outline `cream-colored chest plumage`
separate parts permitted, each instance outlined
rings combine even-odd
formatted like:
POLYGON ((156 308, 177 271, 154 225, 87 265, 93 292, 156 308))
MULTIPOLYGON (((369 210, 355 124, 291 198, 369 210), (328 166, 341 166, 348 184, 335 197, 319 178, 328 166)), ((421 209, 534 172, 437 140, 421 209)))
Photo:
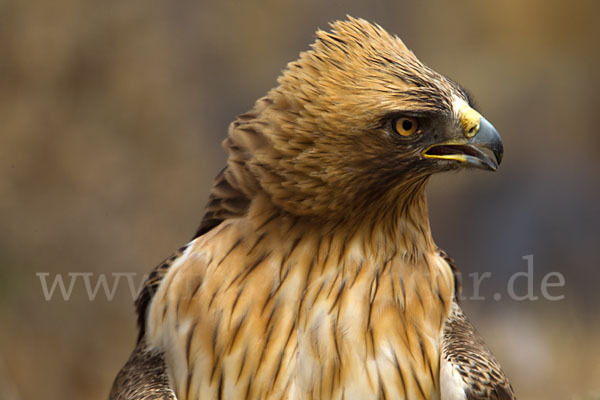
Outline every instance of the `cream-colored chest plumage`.
POLYGON ((440 336, 452 297, 453 279, 449 266, 434 252, 410 258, 399 249, 368 251, 357 235, 350 239, 337 235, 321 236, 293 228, 253 230, 244 218, 226 222, 190 244, 184 254, 172 266, 160 286, 150 308, 148 321, 149 343, 164 352, 171 380, 179 399, 386 399, 439 399, 440 336))

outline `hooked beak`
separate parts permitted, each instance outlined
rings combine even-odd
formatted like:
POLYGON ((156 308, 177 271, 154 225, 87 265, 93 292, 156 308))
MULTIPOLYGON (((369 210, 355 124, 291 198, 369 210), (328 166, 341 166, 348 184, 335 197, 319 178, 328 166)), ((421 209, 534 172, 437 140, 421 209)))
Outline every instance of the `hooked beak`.
POLYGON ((499 134, 492 124, 473 110, 471 109, 478 117, 476 125, 469 126, 468 124, 462 123, 465 130, 465 136, 469 137, 471 132, 476 131, 468 140, 454 140, 434 145, 423 151, 422 156, 426 158, 434 159, 453 160, 471 167, 487 170, 495 171, 501 162, 503 154, 503 145, 499 134), (493 153, 495 160, 483 151, 485 148, 493 153))

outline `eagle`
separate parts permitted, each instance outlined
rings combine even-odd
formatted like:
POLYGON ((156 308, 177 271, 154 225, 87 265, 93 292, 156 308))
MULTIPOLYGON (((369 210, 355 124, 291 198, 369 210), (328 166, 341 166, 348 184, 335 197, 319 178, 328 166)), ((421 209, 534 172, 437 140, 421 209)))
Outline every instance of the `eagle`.
POLYGON ((515 399, 514 392, 501 367, 463 313, 458 302, 460 288, 454 263, 434 242, 430 228, 425 188, 432 174, 469 168, 497 170, 504 148, 497 130, 474 107, 464 88, 422 64, 398 37, 363 19, 350 18, 332 23, 330 31, 317 30, 315 42, 283 71, 276 86, 231 124, 223 144, 228 154, 227 166, 216 177, 202 221, 194 239, 152 271, 136 302, 139 328, 136 348, 114 381, 110 399, 438 399, 444 400, 515 399))

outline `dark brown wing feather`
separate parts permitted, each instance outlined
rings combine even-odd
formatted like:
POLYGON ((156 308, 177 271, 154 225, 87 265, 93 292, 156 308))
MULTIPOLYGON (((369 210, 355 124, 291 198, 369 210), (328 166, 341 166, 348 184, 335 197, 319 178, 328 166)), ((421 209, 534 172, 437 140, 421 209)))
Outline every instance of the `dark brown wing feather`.
POLYGON ((440 256, 447 262, 453 271, 455 282, 455 294, 450 314, 445 324, 442 342, 442 356, 456 368, 467 386, 466 400, 516 400, 512 387, 497 361, 481 337, 463 313, 459 305, 460 293, 462 289, 460 282, 459 271, 453 259, 446 254, 443 250, 439 249, 440 256))
POLYGON ((146 349, 144 343, 138 343, 129 359, 117 376, 113 384, 109 397, 110 400, 176 400, 176 396, 170 387, 165 365, 164 359, 162 354, 149 351, 146 349))
POLYGON ((109 396, 109 400, 167 400, 176 399, 174 392, 170 387, 164 359, 162 353, 148 350, 144 340, 147 308, 162 279, 172 264, 184 252, 185 246, 157 266, 145 281, 144 286, 135 303, 138 315, 138 323, 139 331, 137 344, 126 364, 122 368, 115 379, 109 396))
POLYGON ((446 322, 443 335, 443 358, 452 364, 459 373, 467 386, 466 393, 466 400, 512 400, 516 399, 512 388, 506 376, 495 358, 479 335, 463 313, 458 304, 454 302, 451 309, 451 313, 446 322))
POLYGON ((460 304, 459 297, 460 299, 460 294, 462 290, 462 284, 460 278, 460 272, 456 265, 454 260, 443 250, 438 248, 439 255, 443 258, 450 267, 452 271, 454 278, 454 301, 460 304))
POLYGON ((201 236, 220 224, 223 221, 228 218, 244 215, 249 205, 249 200, 244 194, 237 190, 232 186, 227 178, 227 167, 220 171, 216 177, 205 209, 205 213, 203 217, 199 228, 193 238, 201 236))
POLYGON ((139 343, 145 334, 146 316, 148 306, 163 278, 174 261, 181 256, 187 247, 187 244, 176 251, 176 252, 161 263, 152 271, 146 280, 142 289, 135 302, 136 309, 138 316, 138 330, 139 328, 138 343, 139 343))

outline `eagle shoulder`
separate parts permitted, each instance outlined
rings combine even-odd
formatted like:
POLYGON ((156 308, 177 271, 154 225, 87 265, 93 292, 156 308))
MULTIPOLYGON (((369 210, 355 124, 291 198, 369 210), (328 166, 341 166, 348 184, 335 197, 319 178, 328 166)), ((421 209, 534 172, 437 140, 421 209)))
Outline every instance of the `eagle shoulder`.
POLYGON ((497 361, 480 336, 463 313, 459 305, 454 301, 451 306, 450 314, 445 323, 442 339, 442 354, 440 374, 441 390, 441 400, 516 400, 512 387, 497 361))
POLYGON ((163 354, 159 352, 148 349, 142 340, 136 346, 128 361, 119 372, 114 382, 109 396, 109 400, 176 400, 176 396, 170 385, 163 354))

